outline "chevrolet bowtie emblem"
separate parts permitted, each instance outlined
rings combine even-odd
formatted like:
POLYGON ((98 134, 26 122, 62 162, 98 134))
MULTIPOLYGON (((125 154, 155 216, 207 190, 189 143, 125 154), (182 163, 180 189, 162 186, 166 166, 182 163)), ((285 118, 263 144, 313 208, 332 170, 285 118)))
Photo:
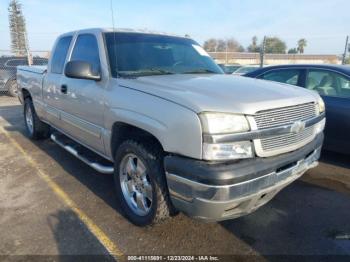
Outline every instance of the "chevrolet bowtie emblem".
POLYGON ((304 130, 305 128, 305 122, 299 121, 295 122, 291 127, 291 132, 297 134, 304 130))

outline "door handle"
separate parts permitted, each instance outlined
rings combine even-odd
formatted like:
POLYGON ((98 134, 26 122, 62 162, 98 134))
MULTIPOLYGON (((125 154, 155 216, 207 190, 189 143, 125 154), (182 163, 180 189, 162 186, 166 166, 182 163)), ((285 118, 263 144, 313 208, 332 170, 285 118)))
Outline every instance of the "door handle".
POLYGON ((67 85, 61 85, 61 92, 65 94, 67 94, 67 85))

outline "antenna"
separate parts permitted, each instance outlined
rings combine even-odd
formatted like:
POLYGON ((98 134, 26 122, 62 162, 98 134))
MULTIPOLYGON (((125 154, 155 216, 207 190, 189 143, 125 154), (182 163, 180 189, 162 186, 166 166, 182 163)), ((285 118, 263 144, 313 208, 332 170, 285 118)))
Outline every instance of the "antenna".
POLYGON ((119 76, 118 71, 117 54, 117 49, 116 42, 117 44, 116 37, 116 33, 115 22, 114 15, 113 0, 110 0, 110 5, 112 20, 113 37, 114 39, 114 50, 115 60, 115 64, 116 68, 115 68, 117 76, 117 77, 119 76))

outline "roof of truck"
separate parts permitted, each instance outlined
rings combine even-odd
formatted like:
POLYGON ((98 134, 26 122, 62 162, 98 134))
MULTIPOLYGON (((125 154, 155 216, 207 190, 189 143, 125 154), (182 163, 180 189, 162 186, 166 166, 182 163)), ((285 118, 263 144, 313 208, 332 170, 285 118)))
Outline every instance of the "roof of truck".
POLYGON ((63 34, 60 36, 71 35, 78 33, 88 33, 88 32, 92 33, 96 33, 115 32, 136 33, 149 34, 162 35, 178 37, 182 37, 185 38, 185 36, 175 35, 177 34, 171 34, 164 32, 154 31, 146 29, 137 29, 119 28, 87 28, 89 29, 84 29, 72 31, 63 34))

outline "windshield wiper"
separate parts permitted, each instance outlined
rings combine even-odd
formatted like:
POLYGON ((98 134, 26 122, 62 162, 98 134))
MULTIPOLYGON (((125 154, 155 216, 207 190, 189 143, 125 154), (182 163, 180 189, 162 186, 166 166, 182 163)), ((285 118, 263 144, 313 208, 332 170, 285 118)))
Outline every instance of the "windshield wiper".
POLYGON ((152 68, 148 69, 152 72, 155 72, 163 74, 175 74, 172 72, 164 69, 158 68, 152 68))
POLYGON ((139 76, 156 75, 166 75, 175 74, 172 72, 164 69, 158 68, 149 68, 145 69, 134 71, 119 72, 119 75, 125 77, 135 77, 139 76))
POLYGON ((203 69, 197 69, 190 71, 186 71, 182 73, 185 74, 200 74, 211 73, 216 74, 218 73, 212 70, 208 69, 201 68, 203 69))

